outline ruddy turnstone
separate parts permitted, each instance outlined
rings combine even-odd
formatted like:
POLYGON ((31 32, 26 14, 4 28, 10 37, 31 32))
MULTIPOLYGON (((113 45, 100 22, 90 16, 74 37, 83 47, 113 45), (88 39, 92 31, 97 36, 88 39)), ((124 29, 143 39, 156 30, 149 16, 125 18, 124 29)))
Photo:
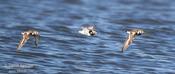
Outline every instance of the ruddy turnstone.
POLYGON ((79 33, 89 36, 93 36, 97 34, 96 30, 94 26, 88 26, 84 27, 81 27, 81 31, 80 29, 79 33))
POLYGON ((39 40, 39 36, 40 36, 38 31, 34 30, 29 30, 27 31, 21 32, 21 33, 23 36, 19 43, 17 47, 17 50, 21 48, 22 46, 23 48, 23 46, 27 41, 30 37, 31 36, 33 36, 35 39, 35 45, 37 48, 39 40))
POLYGON ((144 32, 142 29, 134 29, 127 31, 128 35, 128 36, 123 46, 121 51, 124 52, 129 46, 133 41, 134 40, 136 36, 142 35, 144 32))

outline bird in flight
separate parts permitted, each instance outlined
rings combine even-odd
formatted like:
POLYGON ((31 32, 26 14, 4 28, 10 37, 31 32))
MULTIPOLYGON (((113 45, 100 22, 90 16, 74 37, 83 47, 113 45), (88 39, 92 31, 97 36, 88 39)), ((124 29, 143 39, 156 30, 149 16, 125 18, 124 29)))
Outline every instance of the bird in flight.
POLYGON ((93 36, 97 34, 96 30, 94 26, 88 26, 84 27, 81 27, 81 31, 80 29, 79 33, 89 36, 93 36))
POLYGON ((128 35, 127 39, 125 41, 123 46, 121 50, 123 52, 128 48, 131 43, 132 43, 136 36, 142 35, 144 32, 142 29, 133 29, 128 31, 127 30, 128 35))
POLYGON ((18 50, 23 47, 23 46, 27 41, 28 39, 29 41, 30 36, 33 36, 35 39, 35 45, 37 48, 39 40, 39 36, 40 36, 38 31, 34 30, 29 30, 27 31, 21 32, 22 36, 23 36, 19 43, 17 47, 17 51, 18 50))

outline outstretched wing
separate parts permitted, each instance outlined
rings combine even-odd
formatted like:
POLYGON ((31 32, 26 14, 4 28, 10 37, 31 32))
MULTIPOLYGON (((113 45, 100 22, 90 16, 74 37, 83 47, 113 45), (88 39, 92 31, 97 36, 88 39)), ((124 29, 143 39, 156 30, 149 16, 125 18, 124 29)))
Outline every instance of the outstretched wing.
POLYGON ((121 50, 123 52, 126 50, 133 41, 135 36, 134 34, 129 33, 129 34, 126 40, 125 41, 123 46, 121 50))
POLYGON ((29 34, 25 33, 24 32, 23 37, 20 41, 17 47, 17 50, 21 48, 22 46, 23 48, 23 46, 27 41, 29 38, 29 34))
POLYGON ((39 39, 39 35, 34 35, 35 41, 35 46, 38 47, 39 39))

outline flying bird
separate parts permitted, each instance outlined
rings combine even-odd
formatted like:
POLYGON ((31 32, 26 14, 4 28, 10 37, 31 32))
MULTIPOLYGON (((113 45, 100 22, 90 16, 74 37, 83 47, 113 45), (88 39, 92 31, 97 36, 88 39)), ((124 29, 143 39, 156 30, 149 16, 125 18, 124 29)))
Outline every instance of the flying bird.
POLYGON ((30 36, 33 36, 35 39, 35 45, 37 48, 39 40, 39 36, 40 36, 38 31, 34 30, 29 30, 27 31, 21 32, 22 36, 23 36, 19 43, 17 47, 17 51, 18 50, 23 47, 23 46, 27 41, 28 39, 29 41, 30 36))
POLYGON ((127 30, 128 35, 127 39, 125 41, 123 46, 121 50, 123 52, 128 48, 131 43, 132 43, 136 36, 142 35, 144 32, 142 29, 133 29, 128 31, 127 30))
POLYGON ((93 36, 97 34, 96 30, 94 26, 87 26, 85 27, 81 27, 81 30, 78 32, 84 35, 91 36, 93 36))

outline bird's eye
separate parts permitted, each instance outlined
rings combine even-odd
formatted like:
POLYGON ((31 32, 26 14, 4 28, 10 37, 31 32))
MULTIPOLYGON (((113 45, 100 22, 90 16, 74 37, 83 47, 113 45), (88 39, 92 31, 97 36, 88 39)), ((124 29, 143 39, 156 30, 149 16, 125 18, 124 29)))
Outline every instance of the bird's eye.
POLYGON ((141 35, 141 33, 138 33, 138 35, 141 35))
POLYGON ((143 32, 139 31, 138 30, 137 35, 141 35, 142 33, 143 32))
POLYGON ((94 35, 96 34, 92 31, 94 30, 89 30, 89 34, 93 36, 94 35))
POLYGON ((90 35, 92 32, 92 30, 89 30, 90 35))

